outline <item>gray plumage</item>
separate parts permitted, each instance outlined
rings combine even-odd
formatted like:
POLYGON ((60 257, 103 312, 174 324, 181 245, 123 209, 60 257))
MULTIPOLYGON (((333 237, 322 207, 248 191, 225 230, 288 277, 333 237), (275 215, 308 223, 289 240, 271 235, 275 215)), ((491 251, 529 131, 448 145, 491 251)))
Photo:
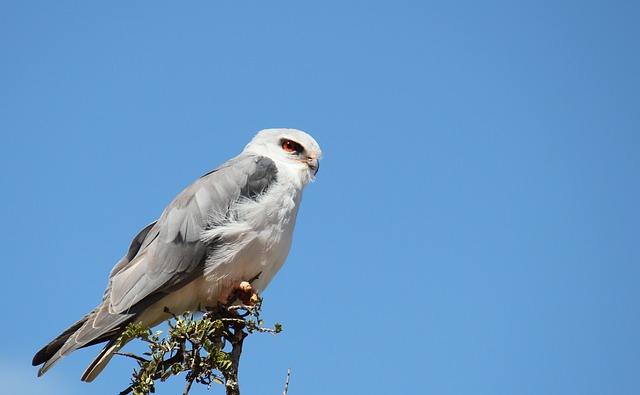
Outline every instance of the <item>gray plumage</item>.
POLYGON ((114 343, 128 323, 140 321, 146 326, 154 326, 168 317, 161 312, 164 302, 177 308, 192 308, 196 302, 210 302, 223 299, 229 289, 225 282, 255 275, 264 267, 268 277, 258 285, 259 292, 265 287, 285 259, 290 245, 290 233, 293 229, 303 186, 310 181, 317 170, 320 149, 311 137, 300 131, 289 129, 274 129, 260 132, 241 154, 198 179, 177 196, 167 207, 158 220, 148 225, 134 237, 126 255, 112 269, 101 304, 40 350, 33 358, 33 366, 42 365, 38 373, 42 375, 62 358, 77 349, 102 342, 109 342, 83 375, 83 380, 91 381, 104 367, 117 347, 114 343), (305 153, 278 152, 272 145, 282 145, 283 138, 294 140, 307 147, 305 153), (276 253, 262 254, 275 249, 276 253), (307 161, 304 168, 298 164, 307 161))

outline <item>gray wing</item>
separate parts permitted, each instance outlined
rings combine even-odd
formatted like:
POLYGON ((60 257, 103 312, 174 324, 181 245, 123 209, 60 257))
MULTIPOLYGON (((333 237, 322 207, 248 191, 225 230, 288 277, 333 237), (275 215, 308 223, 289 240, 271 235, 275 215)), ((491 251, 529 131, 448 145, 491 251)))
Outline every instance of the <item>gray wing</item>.
POLYGON ((210 221, 213 213, 225 215, 233 203, 241 199, 253 199, 265 192, 276 179, 277 167, 273 161, 265 157, 242 154, 205 175, 188 187, 171 202, 158 220, 145 227, 133 240, 127 253, 111 271, 109 283, 100 305, 45 346, 35 355, 32 362, 34 366, 43 364, 38 374, 42 375, 62 358, 76 349, 116 338, 127 323, 146 308, 173 290, 185 285, 202 273, 204 261, 215 245, 216 239, 205 245, 200 239, 201 231, 217 226, 210 221))
POLYGON ((242 155, 235 158, 197 180, 174 199, 156 222, 149 225, 134 239, 127 255, 112 271, 107 296, 110 300, 110 311, 120 313, 130 310, 134 306, 147 298, 158 299, 165 294, 183 286, 202 274, 207 254, 212 246, 201 241, 202 232, 217 225, 211 221, 214 213, 225 215, 233 203, 242 198, 254 199, 265 191, 276 179, 277 167, 271 159, 262 156, 242 155))

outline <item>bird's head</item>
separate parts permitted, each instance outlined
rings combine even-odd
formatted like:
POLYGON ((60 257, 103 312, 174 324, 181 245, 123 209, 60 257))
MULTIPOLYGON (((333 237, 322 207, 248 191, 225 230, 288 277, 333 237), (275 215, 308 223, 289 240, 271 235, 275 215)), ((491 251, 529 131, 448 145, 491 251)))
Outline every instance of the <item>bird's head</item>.
POLYGON ((286 168, 299 173, 303 184, 307 184, 313 180, 319 169, 319 161, 321 157, 321 150, 317 142, 308 134, 299 130, 293 129, 266 129, 259 132, 244 149, 243 151, 268 157, 279 165, 285 165, 286 168))

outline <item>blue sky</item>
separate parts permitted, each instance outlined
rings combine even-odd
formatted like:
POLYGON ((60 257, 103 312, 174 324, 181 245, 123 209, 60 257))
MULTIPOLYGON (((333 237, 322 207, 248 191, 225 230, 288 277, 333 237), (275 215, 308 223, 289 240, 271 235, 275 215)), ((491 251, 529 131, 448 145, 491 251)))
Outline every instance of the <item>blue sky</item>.
MULTIPOLYGON (((0 330, 5 341, 0 357, 0 393, 114 394, 127 386, 133 362, 116 358, 94 384, 80 383, 79 377, 98 350, 97 346, 72 354, 39 380, 29 362, 34 352, 99 303, 109 273, 139 229, 157 218, 167 203, 193 180, 241 151, 258 129, 289 126, 310 132, 324 149, 318 180, 306 190, 289 259, 265 293, 264 319, 283 323, 284 333, 247 339, 241 369, 242 394, 281 394, 288 366, 292 368, 290 394, 630 394, 640 392, 640 71, 638 4, 623 1, 437 2, 292 2, 5 2, 0 3, 0 153, 2 200, 0 239, 3 255, 1 282, 5 320, 0 330)), ((181 377, 158 387, 158 394, 182 393, 181 377)), ((193 394, 222 393, 222 387, 202 388, 192 390, 193 394)))

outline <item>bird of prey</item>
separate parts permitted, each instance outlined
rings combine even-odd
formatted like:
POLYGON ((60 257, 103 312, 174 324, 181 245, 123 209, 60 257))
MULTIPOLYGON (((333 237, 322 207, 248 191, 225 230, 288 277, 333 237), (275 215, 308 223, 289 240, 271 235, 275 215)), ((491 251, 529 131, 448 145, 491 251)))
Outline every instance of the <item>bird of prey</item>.
POLYGON ((177 196, 166 208, 159 219, 145 227, 134 238, 126 254, 111 271, 107 287, 100 304, 35 354, 32 362, 34 366, 42 365, 38 373, 40 377, 61 359, 77 349, 103 342, 108 342, 81 377, 82 381, 93 381, 119 349, 117 339, 129 323, 141 323, 146 327, 152 327, 171 317, 164 311, 181 312, 228 301, 241 282, 253 279, 252 288, 261 293, 285 261, 291 246, 292 236, 304 186, 313 180, 319 168, 320 147, 310 135, 296 129, 268 129, 259 132, 239 155, 198 179, 177 196))

